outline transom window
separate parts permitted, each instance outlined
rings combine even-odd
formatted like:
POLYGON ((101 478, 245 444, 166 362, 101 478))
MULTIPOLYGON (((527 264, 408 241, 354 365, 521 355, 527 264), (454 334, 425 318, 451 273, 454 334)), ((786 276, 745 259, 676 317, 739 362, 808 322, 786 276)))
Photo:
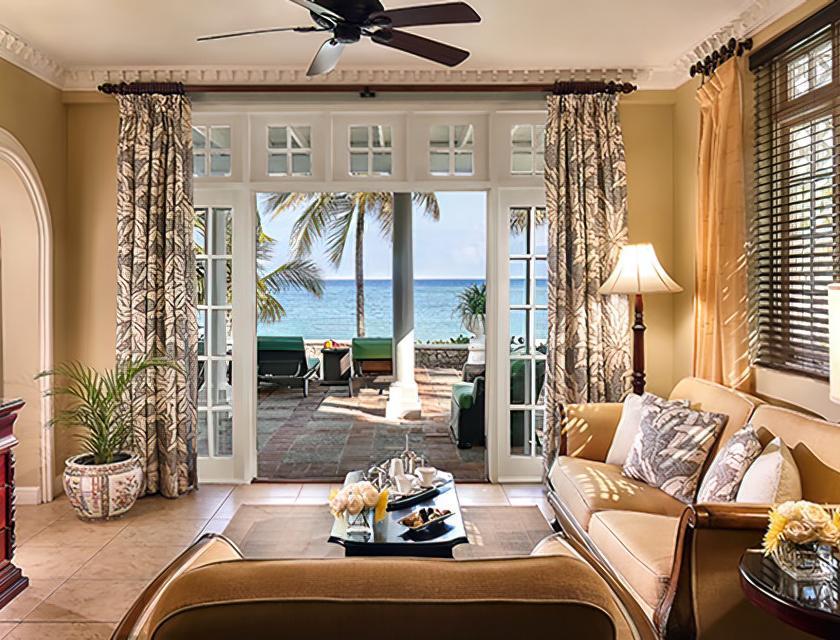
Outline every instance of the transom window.
POLYGON ((232 348, 232 209, 225 207, 197 207, 195 211, 194 244, 196 259, 198 327, 199 332, 198 349, 198 456, 224 457, 232 455, 232 348))
POLYGON ((517 124, 511 128, 511 173, 521 175, 536 175, 544 173, 545 140, 545 125, 517 124))
POLYGON ((832 42, 825 42, 796 57, 787 64, 788 98, 792 100, 802 96, 818 88, 829 85, 832 81, 832 42))
POLYGON ((193 155, 193 177, 227 177, 231 175, 231 127, 227 125, 212 126, 194 125, 192 129, 193 155))
POLYGON ((474 174, 474 125, 435 125, 430 128, 429 146, 430 174, 437 176, 469 176, 474 174))
POLYGON ((392 146, 392 127, 387 125, 351 125, 349 129, 349 152, 350 156, 349 171, 352 176, 387 176, 392 174, 393 167, 392 146))
POLYGON ((285 126, 267 126, 268 163, 267 170, 269 176, 311 176, 312 170, 311 126, 285 126))

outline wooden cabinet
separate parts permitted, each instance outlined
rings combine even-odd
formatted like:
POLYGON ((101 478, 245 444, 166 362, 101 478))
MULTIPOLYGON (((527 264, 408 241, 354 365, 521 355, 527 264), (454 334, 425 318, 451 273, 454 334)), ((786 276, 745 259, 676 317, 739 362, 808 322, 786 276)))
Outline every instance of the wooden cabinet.
POLYGON ((12 450, 19 443, 14 434, 14 424, 18 413, 25 404, 22 400, 0 401, 0 607, 4 606, 28 586, 29 580, 22 573, 20 569, 12 563, 15 549, 15 506, 14 455, 12 450))

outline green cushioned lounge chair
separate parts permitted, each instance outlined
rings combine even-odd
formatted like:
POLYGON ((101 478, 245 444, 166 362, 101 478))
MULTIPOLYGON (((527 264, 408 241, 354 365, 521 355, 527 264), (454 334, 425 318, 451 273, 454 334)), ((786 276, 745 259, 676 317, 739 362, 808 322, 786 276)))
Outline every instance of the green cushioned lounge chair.
POLYGON ((391 337, 357 337, 352 339, 353 376, 365 379, 393 375, 393 342, 391 337))
POLYGON ((290 382, 298 380, 302 382, 304 397, 308 397, 308 390, 309 380, 318 375, 320 368, 320 360, 316 358, 307 358, 303 337, 269 336, 257 337, 257 376, 259 381, 276 383, 285 381, 290 382))
POLYGON ((480 376, 472 382, 461 382, 453 385, 451 397, 450 430, 459 448, 463 449, 485 445, 485 378, 480 376))

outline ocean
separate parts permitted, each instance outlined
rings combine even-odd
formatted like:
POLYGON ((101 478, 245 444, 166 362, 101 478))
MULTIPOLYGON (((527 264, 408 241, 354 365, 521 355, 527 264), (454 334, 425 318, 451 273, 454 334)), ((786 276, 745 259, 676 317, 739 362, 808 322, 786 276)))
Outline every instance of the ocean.
MULTIPOLYGON (((283 320, 273 323, 258 323, 258 336, 277 335, 300 336, 308 340, 320 340, 333 339, 346 341, 355 336, 355 283, 351 280, 326 280, 323 295, 320 299, 304 292, 284 291, 277 296, 288 314, 283 320)), ((419 279, 414 281, 415 311, 415 336, 418 341, 447 341, 451 338, 469 334, 461 325, 454 311, 459 293, 470 284, 484 284, 484 279, 419 279)), ((365 284, 366 334, 370 336, 392 336, 391 280, 367 280, 365 284)), ((511 283, 511 302, 524 299, 525 280, 515 278, 511 283)), ((547 335, 545 311, 536 313, 536 335, 547 335)), ((545 304, 545 281, 537 281, 537 304, 545 304)), ((512 311, 512 324, 518 324, 518 318, 523 312, 512 311)))

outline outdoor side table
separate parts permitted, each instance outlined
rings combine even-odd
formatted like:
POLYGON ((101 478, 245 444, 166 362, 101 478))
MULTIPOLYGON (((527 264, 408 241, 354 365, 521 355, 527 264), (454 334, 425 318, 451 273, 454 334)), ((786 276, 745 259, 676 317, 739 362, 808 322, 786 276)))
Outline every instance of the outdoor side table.
POLYGON ((347 385, 349 395, 351 398, 353 394, 352 385, 352 361, 350 353, 350 348, 346 347, 340 348, 322 349, 323 367, 323 380, 320 384, 331 386, 340 386, 347 385))

